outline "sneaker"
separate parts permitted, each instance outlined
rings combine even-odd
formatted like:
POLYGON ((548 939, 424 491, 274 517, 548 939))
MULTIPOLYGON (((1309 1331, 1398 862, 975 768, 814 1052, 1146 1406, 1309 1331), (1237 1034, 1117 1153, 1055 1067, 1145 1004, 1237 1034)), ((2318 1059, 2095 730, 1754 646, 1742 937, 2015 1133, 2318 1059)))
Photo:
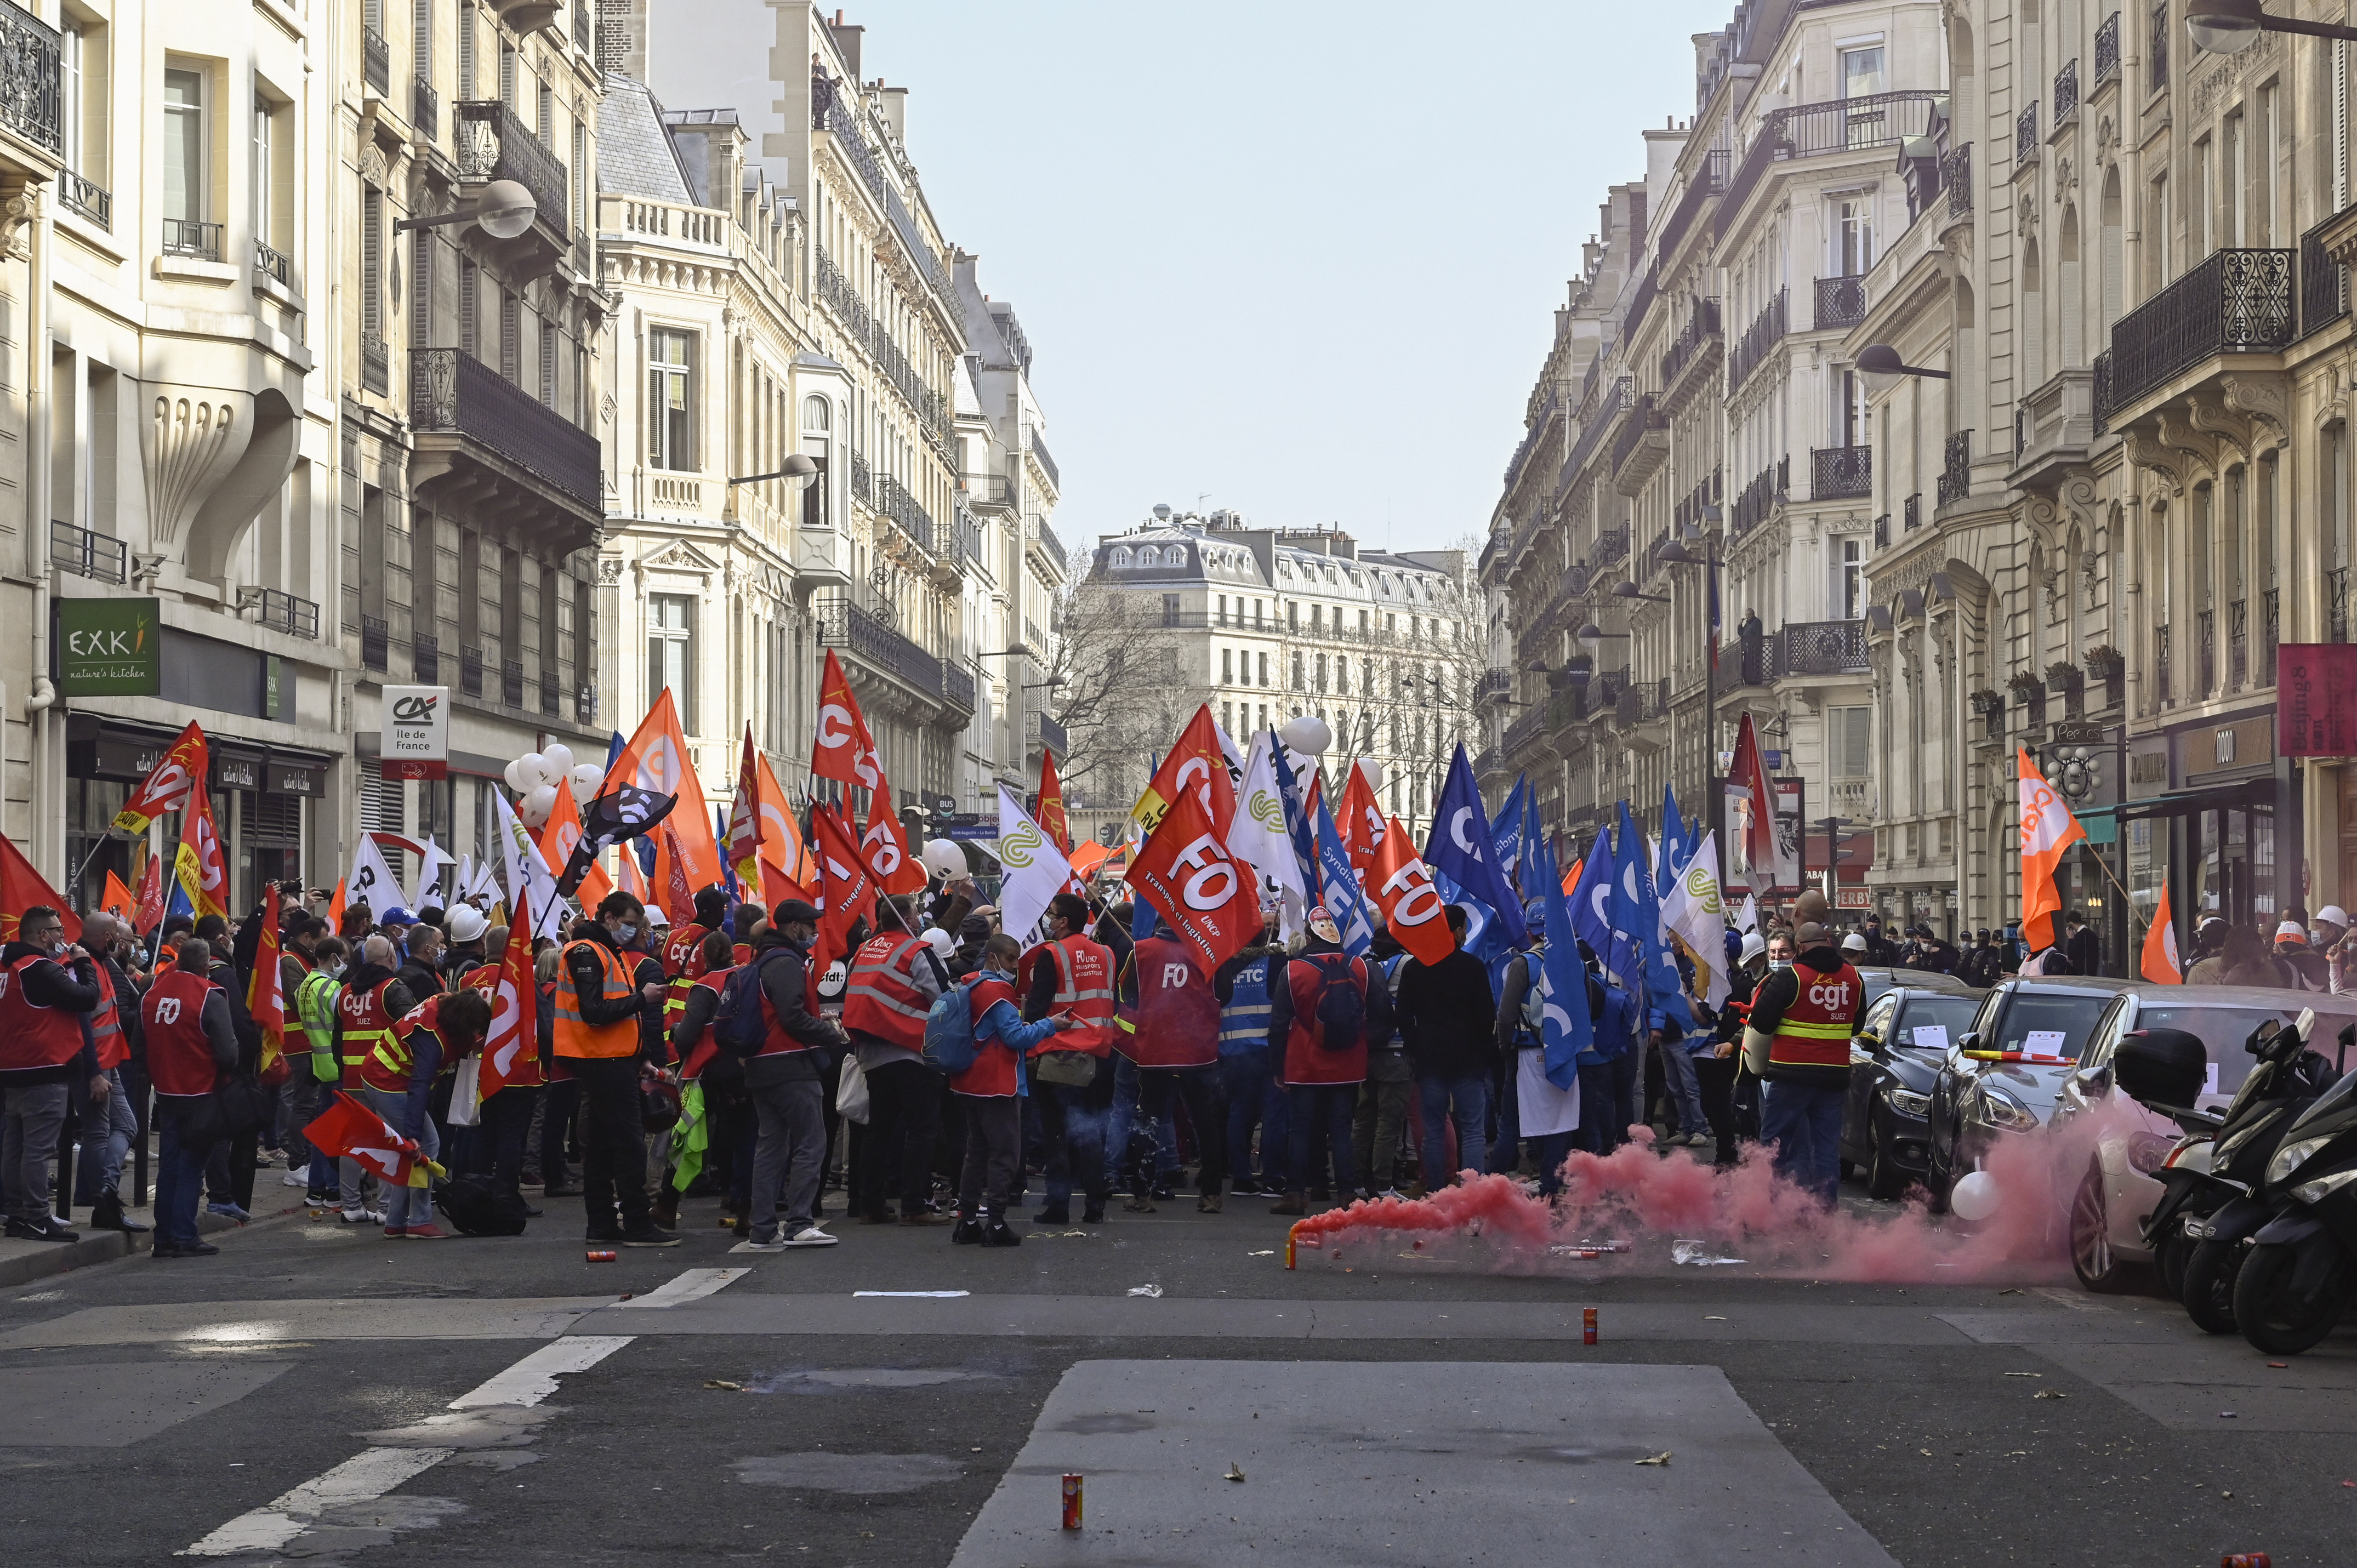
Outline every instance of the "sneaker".
POLYGON ((328 1206, 331 1201, 327 1195, 315 1192, 307 1192, 304 1201, 307 1207, 317 1210, 328 1206))
POLYGON ((1082 1217, 1082 1223, 1101 1225, 1105 1222, 1105 1208, 1102 1203, 1086 1205, 1082 1217))
POLYGON ((207 1212, 234 1219, 242 1223, 251 1219, 251 1212, 232 1202, 208 1204, 207 1212))
POLYGON ((1387 1187, 1379 1193, 1372 1195, 1377 1199, 1404 1199, 1405 1196, 1397 1187, 1387 1187))
POLYGON ((1154 1213, 1157 1211, 1154 1203, 1146 1195, 1141 1194, 1133 1196, 1126 1199, 1123 1206, 1125 1211, 1135 1213, 1154 1213))
POLYGON ((1268 1212, 1275 1216, 1301 1216, 1307 1213, 1306 1195, 1299 1191, 1286 1192, 1279 1202, 1272 1206, 1268 1212))
POLYGON ((636 1248, 657 1248, 677 1246, 681 1240, 676 1232, 663 1230, 650 1223, 642 1227, 625 1230, 621 1238, 622 1245, 636 1248))
POLYGON ((1198 1213, 1215 1214, 1222 1213, 1223 1208, 1223 1197, 1220 1194, 1215 1193, 1200 1196, 1197 1206, 1198 1213))
POLYGON ((383 1236, 389 1240, 400 1240, 405 1237, 407 1230, 407 1227, 393 1226, 389 1225, 383 1228, 383 1236))
POLYGON ((796 1232, 785 1245, 795 1248, 814 1248, 837 1245, 839 1239, 825 1232, 814 1223, 796 1232))
POLYGON ((152 1250, 151 1257, 163 1260, 186 1259, 218 1255, 220 1249, 212 1244, 199 1240, 192 1242, 157 1242, 152 1250))
POLYGON ((382 1225, 387 1218, 382 1212, 367 1209, 347 1209, 340 1210, 340 1222, 350 1225, 371 1224, 382 1225))
POLYGON ((7 1238, 32 1240, 68 1242, 80 1240, 79 1233, 66 1227, 53 1216, 45 1216, 41 1226, 13 1218, 6 1221, 4 1233, 7 1238))
POLYGON ((404 1233, 405 1239, 429 1240, 447 1239, 448 1234, 433 1224, 429 1223, 423 1225, 414 1225, 407 1228, 404 1233))
POLYGON ((309 1179, 307 1172, 290 1170, 282 1176, 282 1185, 290 1187, 301 1187, 307 1188, 309 1179))
POLYGON ((957 1222, 950 1239, 953 1244, 968 1245, 979 1242, 983 1233, 982 1227, 978 1219, 972 1218, 960 1218, 957 1222))
POLYGON ((1149 1190, 1148 1197, 1157 1201, 1170 1201, 1175 1200, 1177 1194, 1170 1183, 1167 1179, 1155 1183, 1149 1190))
POLYGON ((988 1248, 1016 1247, 1022 1243, 1022 1236, 1007 1226, 1003 1219, 995 1219, 979 1238, 978 1245, 988 1248))
POLYGON ((770 1236, 767 1239, 749 1239, 737 1243, 729 1249, 731 1253, 767 1253, 782 1252, 788 1245, 787 1240, 781 1234, 770 1236))

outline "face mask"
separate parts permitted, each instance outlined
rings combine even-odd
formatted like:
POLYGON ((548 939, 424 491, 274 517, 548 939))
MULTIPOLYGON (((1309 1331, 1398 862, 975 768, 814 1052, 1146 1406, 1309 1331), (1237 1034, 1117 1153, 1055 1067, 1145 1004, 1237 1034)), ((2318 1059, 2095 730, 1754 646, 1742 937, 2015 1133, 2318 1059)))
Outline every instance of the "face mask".
POLYGON ((347 966, 341 962, 332 962, 323 967, 323 972, 332 979, 339 979, 345 973, 347 966))
POLYGON ((623 945, 627 945, 636 940, 640 930, 635 924, 624 923, 616 933, 618 941, 623 945))
POLYGON ((1769 961, 1769 968, 1771 972, 1785 971, 1792 967, 1791 961, 1771 959, 1769 961))

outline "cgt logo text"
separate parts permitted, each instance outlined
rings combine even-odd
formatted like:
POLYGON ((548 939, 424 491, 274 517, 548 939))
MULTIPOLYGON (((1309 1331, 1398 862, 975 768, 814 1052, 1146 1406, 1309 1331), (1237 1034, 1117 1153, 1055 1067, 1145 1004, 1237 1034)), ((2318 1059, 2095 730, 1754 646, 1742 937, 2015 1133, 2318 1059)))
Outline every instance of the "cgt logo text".
POLYGON ((1849 984, 1846 982, 1833 983, 1818 983, 1811 985, 1807 993, 1809 1001, 1813 1004, 1833 1011, 1846 1010, 1849 1005, 1849 984))

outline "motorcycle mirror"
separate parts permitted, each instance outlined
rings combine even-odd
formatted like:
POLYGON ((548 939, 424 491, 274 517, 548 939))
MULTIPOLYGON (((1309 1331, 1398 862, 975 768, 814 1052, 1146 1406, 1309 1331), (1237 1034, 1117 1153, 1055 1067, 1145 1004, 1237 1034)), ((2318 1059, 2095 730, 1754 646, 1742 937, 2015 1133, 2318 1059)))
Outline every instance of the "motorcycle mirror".
POLYGON ((2255 1057, 2261 1055, 2264 1047, 2282 1027, 2278 1020, 2272 1018, 2263 1019, 2246 1039, 2244 1047, 2247 1053, 2255 1057))

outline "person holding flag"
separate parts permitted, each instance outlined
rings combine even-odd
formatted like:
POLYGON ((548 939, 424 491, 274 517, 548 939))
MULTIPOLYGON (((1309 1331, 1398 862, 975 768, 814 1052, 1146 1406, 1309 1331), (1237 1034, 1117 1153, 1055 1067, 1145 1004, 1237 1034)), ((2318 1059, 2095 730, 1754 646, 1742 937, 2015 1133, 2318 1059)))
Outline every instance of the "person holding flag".
POLYGON ((1302 951, 1281 967, 1272 959, 1270 1040, 1272 1051, 1282 1051, 1282 1078, 1287 1089, 1290 1144, 1287 1173, 1293 1185, 1270 1213, 1302 1216, 1328 1157, 1333 1162, 1335 1194, 1343 1197, 1357 1189, 1351 1150, 1352 1122, 1360 1086, 1367 1075, 1367 1041, 1394 1028, 1388 987, 1374 983, 1367 962, 1346 952, 1334 917, 1321 905, 1308 910, 1308 939, 1302 951))
MULTIPOLYGON (((479 1050, 490 1021, 490 1004, 479 991, 466 989, 432 995, 396 1024, 371 1049, 361 1070, 365 1101, 430 1163, 439 1155, 439 1130, 429 1111, 436 1079, 455 1070, 458 1060, 479 1050)), ((430 1187, 390 1189, 383 1234, 389 1240, 440 1240, 447 1235, 434 1223, 430 1187)))
POLYGON ((642 950, 648 929, 644 906, 631 894, 616 891, 600 903, 593 918, 577 922, 565 949, 555 1002, 554 1053, 563 1072, 581 1085, 581 1131, 587 1240, 640 1247, 668 1247, 678 1243, 677 1234, 655 1226, 645 1182, 645 1155, 638 1078, 648 1036, 660 1023, 666 993, 660 964, 642 950))
POLYGON ((0 951, 0 1116, 5 1114, 8 1212, 4 1233, 12 1239, 71 1242, 81 1238, 52 1212, 50 1175, 76 1085, 83 1085, 93 1102, 109 1094, 111 1083, 101 1070, 86 1021, 104 999, 93 958, 68 934, 65 916, 54 905, 34 904, 9 918, 14 936, 0 951))
POLYGON ((151 1256, 158 1261, 215 1255, 220 1249, 201 1240, 196 1223, 211 1144, 192 1132, 216 1085, 236 1067, 240 1050, 225 991, 208 978, 213 957, 210 944, 202 939, 184 937, 171 969, 160 973, 141 1002, 142 1031, 146 1043, 148 1070, 156 1097, 153 1119, 159 1136, 154 1211, 156 1236, 151 1256))

